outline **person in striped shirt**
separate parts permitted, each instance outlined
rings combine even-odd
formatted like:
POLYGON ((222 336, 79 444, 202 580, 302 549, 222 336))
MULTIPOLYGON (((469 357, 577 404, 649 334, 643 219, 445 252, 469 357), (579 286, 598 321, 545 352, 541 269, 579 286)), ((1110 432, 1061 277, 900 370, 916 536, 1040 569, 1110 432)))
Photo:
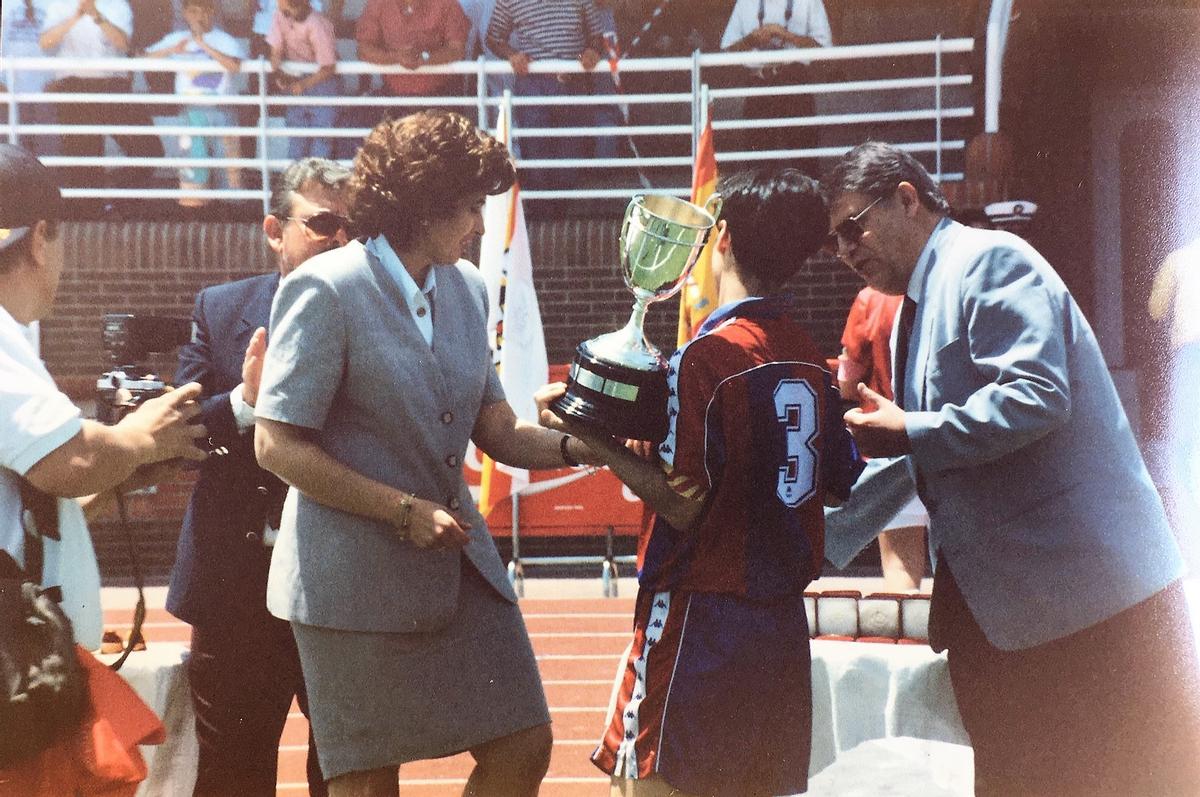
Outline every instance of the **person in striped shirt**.
MULTIPOLYGON (((496 55, 509 61, 516 76, 515 94, 521 97, 570 97, 590 94, 592 90, 590 72, 597 64, 604 49, 603 38, 606 26, 594 0, 497 0, 487 31, 487 46, 496 55), (584 72, 569 71, 557 74, 531 71, 530 66, 536 60, 579 60, 584 72)), ((523 128, 569 127, 579 125, 581 116, 590 120, 591 109, 568 103, 563 104, 522 106, 517 109, 517 125, 523 128)), ((587 141, 578 137, 528 137, 522 139, 520 155, 526 159, 586 157, 587 141)), ((566 169, 551 169, 530 173, 523 183, 541 188, 561 188, 567 184, 570 172, 566 169)))
POLYGON ((633 642, 616 682, 613 714, 591 761, 613 777, 613 796, 646 797, 677 795, 753 797, 803 792, 807 786, 811 737, 811 664, 803 589, 820 574, 824 548, 823 504, 846 498, 863 465, 842 422, 838 394, 821 353, 806 331, 793 321, 783 285, 821 244, 829 224, 816 181, 793 169, 732 175, 720 187, 725 206, 714 232, 712 270, 718 285, 718 305, 695 337, 670 357, 669 430, 653 461, 641 458, 612 438, 560 418, 546 407, 563 391, 560 384, 539 390, 540 422, 579 437, 656 513, 652 526, 639 540, 639 592, 635 610, 633 642))

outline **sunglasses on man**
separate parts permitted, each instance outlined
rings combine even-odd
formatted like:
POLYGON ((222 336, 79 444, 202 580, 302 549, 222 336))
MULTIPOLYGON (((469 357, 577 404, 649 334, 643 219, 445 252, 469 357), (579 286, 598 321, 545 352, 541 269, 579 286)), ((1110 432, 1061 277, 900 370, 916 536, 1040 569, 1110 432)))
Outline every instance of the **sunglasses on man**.
POLYGON ((316 237, 323 238, 330 238, 336 235, 339 231, 344 230, 349 226, 349 220, 345 217, 330 211, 321 211, 305 218, 297 217, 288 217, 288 220, 295 220, 305 227, 308 232, 316 237))
POLYGON ((836 255, 839 247, 839 239, 851 246, 858 244, 866 233, 861 223, 868 211, 886 197, 878 197, 857 213, 839 222, 828 236, 825 243, 825 250, 836 255))

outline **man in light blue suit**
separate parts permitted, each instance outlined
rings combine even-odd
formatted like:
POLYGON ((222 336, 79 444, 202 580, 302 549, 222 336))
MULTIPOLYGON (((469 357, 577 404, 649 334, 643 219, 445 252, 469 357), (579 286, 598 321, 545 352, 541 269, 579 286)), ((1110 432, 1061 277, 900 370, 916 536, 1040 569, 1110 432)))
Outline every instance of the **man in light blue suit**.
POLYGON ((906 296, 893 339, 896 403, 858 386, 874 409, 849 411, 844 417, 865 456, 900 458, 877 463, 858 485, 842 516, 832 514, 828 544, 830 558, 843 561, 875 531, 874 521, 915 488, 930 512, 930 543, 936 566, 930 622, 931 645, 948 651, 952 684, 975 754, 977 795, 1193 795, 1200 780, 1200 667, 1181 582, 1182 559, 1091 328, 1060 278, 1028 243, 1009 233, 968 228, 949 220, 947 202, 924 168, 909 155, 887 144, 866 143, 844 155, 826 181, 839 256, 870 285, 886 294, 906 296))

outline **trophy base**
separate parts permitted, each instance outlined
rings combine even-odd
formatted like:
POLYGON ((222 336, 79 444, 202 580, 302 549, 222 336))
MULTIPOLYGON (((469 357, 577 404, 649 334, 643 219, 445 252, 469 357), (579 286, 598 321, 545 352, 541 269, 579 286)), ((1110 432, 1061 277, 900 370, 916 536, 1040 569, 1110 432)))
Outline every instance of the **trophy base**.
POLYGON ((621 438, 662 442, 668 430, 667 404, 668 390, 665 367, 646 370, 613 363, 595 356, 586 341, 578 347, 571 369, 566 393, 552 404, 552 408, 557 414, 621 438))

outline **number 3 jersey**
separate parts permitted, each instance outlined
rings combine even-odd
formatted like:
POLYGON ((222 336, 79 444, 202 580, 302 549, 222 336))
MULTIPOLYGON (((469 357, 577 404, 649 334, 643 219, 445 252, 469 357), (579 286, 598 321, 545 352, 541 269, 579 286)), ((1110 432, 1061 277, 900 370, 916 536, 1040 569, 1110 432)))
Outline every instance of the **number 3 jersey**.
POLYGON ((748 298, 719 307, 702 326, 697 336, 674 353, 669 365, 669 433, 658 450, 673 490, 686 497, 703 498, 706 507, 696 528, 679 532, 657 516, 639 544, 639 579, 642 587, 655 590, 728 593, 751 599, 770 599, 798 592, 820 574, 824 551, 823 505, 826 492, 845 500, 862 467, 852 439, 842 423, 840 402, 824 359, 806 331, 789 318, 790 297, 748 298))

